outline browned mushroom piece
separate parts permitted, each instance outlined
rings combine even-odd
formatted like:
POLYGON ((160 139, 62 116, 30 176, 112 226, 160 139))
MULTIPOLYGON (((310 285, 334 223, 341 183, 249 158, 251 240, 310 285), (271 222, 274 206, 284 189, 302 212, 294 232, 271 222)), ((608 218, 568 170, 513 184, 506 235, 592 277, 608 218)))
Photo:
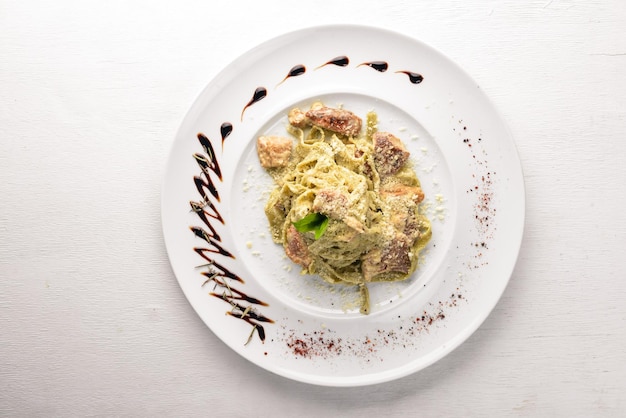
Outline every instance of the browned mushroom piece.
POLYGON ((366 282, 376 281, 378 278, 388 276, 395 274, 404 275, 408 274, 411 268, 411 260, 409 254, 411 250, 411 246, 407 238, 404 234, 399 233, 392 239, 386 242, 381 246, 370 251, 363 257, 361 266, 363 275, 366 282))
POLYGON ((395 174, 399 171, 408 159, 410 154, 406 149, 399 138, 388 132, 377 132, 372 136, 374 147, 374 158, 375 166, 380 175, 383 177, 395 174))
POLYGON ((395 229, 405 235, 411 244, 420 236, 420 224, 418 212, 418 205, 424 198, 424 194, 421 188, 416 186, 408 186, 400 184, 394 184, 381 188, 381 197, 386 200, 392 208, 391 217, 391 222, 395 229))
POLYGON ((361 118, 348 110, 333 108, 324 106, 313 108, 306 112, 306 117, 310 122, 312 124, 348 137, 356 137, 360 133, 362 124, 361 118))
POLYGON ((312 260, 308 247, 302 235, 296 229, 292 224, 288 229, 286 233, 285 251, 287 256, 295 263, 307 267, 311 264, 312 260))
POLYGON ((260 136, 257 140, 257 151, 260 163, 265 168, 275 168, 287 166, 291 155, 292 147, 292 139, 279 136, 260 136))
POLYGON ((325 189, 318 191, 313 202, 312 210, 316 212, 323 214, 331 218, 340 220, 344 218, 348 211, 348 199, 345 194, 337 190, 331 189, 325 189))
POLYGON ((288 120, 291 125, 300 128, 305 128, 308 123, 305 113, 301 109, 297 108, 293 108, 288 114, 288 120))

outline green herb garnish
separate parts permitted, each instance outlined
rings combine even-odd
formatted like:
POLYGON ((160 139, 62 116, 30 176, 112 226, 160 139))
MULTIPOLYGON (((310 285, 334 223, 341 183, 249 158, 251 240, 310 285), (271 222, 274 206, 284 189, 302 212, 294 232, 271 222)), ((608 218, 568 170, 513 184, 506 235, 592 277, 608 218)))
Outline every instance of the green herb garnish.
POLYGON ((310 213, 298 221, 293 223, 293 224, 297 231, 301 232, 305 232, 314 231, 316 240, 322 236, 326 229, 329 221, 328 217, 322 214, 318 213, 310 213))

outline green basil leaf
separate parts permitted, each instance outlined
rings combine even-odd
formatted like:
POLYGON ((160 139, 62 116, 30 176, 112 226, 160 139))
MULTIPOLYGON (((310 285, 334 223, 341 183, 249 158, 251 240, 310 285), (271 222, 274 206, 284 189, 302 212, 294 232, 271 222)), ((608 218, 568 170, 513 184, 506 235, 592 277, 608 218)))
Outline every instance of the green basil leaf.
POLYGON ((318 213, 310 213, 298 221, 294 222, 293 224, 297 231, 302 232, 307 232, 311 231, 315 232, 315 240, 319 239, 325 231, 328 225, 329 219, 325 215, 318 213))
POLYGON ((323 217, 325 218, 319 226, 315 231, 315 238, 316 240, 320 238, 323 234, 327 228, 328 226, 329 221, 328 217, 323 217))

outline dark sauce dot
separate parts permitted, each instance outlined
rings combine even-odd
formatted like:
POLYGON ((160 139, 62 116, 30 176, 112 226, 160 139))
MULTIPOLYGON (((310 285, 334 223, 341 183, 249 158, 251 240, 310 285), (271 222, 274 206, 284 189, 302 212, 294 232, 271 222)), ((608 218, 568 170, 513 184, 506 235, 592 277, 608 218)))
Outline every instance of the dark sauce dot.
POLYGON ((397 73, 401 73, 405 74, 409 77, 409 81, 414 84, 418 84, 422 82, 424 77, 420 74, 412 72, 406 71, 397 71, 397 73))
POLYGON ((293 66, 286 76, 285 77, 278 85, 282 84, 284 81, 291 77, 296 77, 301 75, 305 73, 307 68, 303 65, 299 64, 294 66, 293 66))
POLYGON ((233 129, 233 125, 229 122, 225 122, 221 125, 220 129, 222 140, 222 144, 223 146, 224 142, 228 136, 232 133, 233 129))
POLYGON ((300 65, 300 64, 293 67, 292 68, 289 72, 287 77, 293 77, 301 75, 305 73, 306 72, 306 68, 304 65, 300 65))
POLYGON ((243 120, 243 115, 245 111, 247 108, 261 100, 267 96, 267 92, 266 88, 262 87, 258 87, 255 91, 252 98, 242 110, 241 116, 241 120, 243 120))
POLYGON ((366 62, 359 65, 360 66, 364 66, 362 65, 368 66, 371 68, 375 69, 376 71, 383 72, 387 71, 388 67, 388 63, 383 61, 373 61, 371 62, 366 62))
POLYGON ((266 97, 267 93, 267 90, 263 87, 258 87, 255 91, 251 100, 248 104, 247 106, 249 106, 261 100, 266 97))
POLYGON ((338 56, 327 62, 319 67, 318 68, 325 66, 330 64, 342 67, 346 67, 349 63, 349 58, 346 56, 338 56))

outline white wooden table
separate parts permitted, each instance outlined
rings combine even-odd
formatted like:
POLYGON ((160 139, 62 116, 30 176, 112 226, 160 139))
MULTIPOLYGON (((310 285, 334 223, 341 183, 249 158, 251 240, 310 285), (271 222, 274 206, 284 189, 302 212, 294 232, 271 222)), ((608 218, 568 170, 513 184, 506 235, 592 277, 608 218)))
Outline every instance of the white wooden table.
POLYGON ((396 1, 390 4, 368 0, 303 2, 29 1, 0 0, 0 416, 418 416, 626 416, 626 163, 626 3, 619 1, 396 1), (160 189, 165 161, 180 121, 198 93, 225 65, 260 42, 301 27, 330 23, 359 23, 392 29, 429 43, 460 64, 490 96, 512 128, 524 169, 527 189, 526 229, 519 260, 504 296, 482 327, 452 354, 423 371, 391 383, 351 389, 324 388, 286 380, 249 363, 226 347, 198 318, 180 290, 166 256, 160 225, 160 189))

